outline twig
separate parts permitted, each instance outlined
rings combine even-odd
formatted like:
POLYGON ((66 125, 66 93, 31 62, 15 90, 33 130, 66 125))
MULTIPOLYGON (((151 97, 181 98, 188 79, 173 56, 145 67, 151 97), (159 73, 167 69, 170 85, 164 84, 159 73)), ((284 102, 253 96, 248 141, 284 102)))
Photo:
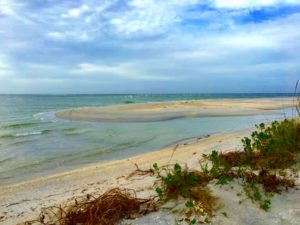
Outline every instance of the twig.
POLYGON ((175 152, 179 146, 179 144, 176 144, 176 145, 173 150, 172 153, 172 154, 168 162, 166 163, 169 164, 173 157, 175 152))

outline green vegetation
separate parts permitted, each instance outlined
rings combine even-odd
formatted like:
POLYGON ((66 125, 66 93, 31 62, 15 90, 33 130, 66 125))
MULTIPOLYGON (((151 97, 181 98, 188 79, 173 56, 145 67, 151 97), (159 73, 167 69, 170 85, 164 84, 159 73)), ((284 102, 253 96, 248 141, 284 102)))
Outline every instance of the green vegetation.
MULTIPOLYGON (((203 223, 209 221, 208 218, 212 217, 214 211, 218 208, 215 203, 216 197, 212 195, 207 186, 208 182, 213 182, 217 185, 225 185, 235 181, 242 186, 244 192, 237 195, 241 196, 243 193, 247 198, 239 202, 241 203, 247 199, 258 203, 259 207, 266 211, 270 209, 271 205, 271 197, 275 194, 287 189, 294 187, 295 183, 291 176, 297 172, 300 156, 300 122, 296 119, 286 120, 280 122, 274 121, 269 127, 262 123, 256 126, 257 130, 253 132, 250 138, 245 137, 241 140, 243 144, 243 151, 236 151, 223 153, 213 150, 211 154, 204 154, 203 158, 200 162, 201 170, 196 170, 190 171, 186 166, 184 169, 178 164, 166 166, 159 168, 156 162, 153 166, 153 171, 159 179, 159 181, 156 186, 156 191, 161 202, 164 203, 171 199, 186 198, 184 217, 184 221, 192 225, 196 221, 203 223)), ((227 217, 226 213, 221 214, 227 217)))
POLYGON ((185 216, 184 221, 188 222, 191 224, 195 224, 194 222, 197 218, 191 219, 191 215, 212 216, 214 210, 216 197, 212 196, 210 190, 204 186, 210 181, 210 177, 201 172, 195 171, 190 171, 186 168, 184 169, 178 164, 176 164, 172 167, 168 166, 160 168, 155 163, 153 166, 156 175, 161 182, 158 183, 156 189, 155 189, 159 197, 160 204, 162 204, 172 199, 177 199, 181 197, 188 199, 185 203, 186 209, 184 212, 185 216))

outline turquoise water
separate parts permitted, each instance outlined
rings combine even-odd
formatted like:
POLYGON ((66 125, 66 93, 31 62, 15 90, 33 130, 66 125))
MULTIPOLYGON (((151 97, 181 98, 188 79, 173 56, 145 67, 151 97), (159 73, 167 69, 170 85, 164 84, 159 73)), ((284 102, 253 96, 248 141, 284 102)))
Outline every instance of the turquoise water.
MULTIPOLYGON (((0 95, 0 185, 9 184, 63 171, 93 163, 125 158, 158 149, 183 139, 203 136, 212 133, 242 129, 263 121, 283 118, 284 114, 257 116, 198 118, 186 118, 168 121, 139 123, 99 123, 68 121, 59 119, 54 116, 55 112, 65 109, 84 106, 103 106, 127 103, 137 103, 180 100, 226 98, 273 97, 284 97, 293 95, 271 94, 219 94, 215 95, 207 94, 166 94, 164 95, 0 95)), ((288 110, 284 113, 290 114, 288 110)))

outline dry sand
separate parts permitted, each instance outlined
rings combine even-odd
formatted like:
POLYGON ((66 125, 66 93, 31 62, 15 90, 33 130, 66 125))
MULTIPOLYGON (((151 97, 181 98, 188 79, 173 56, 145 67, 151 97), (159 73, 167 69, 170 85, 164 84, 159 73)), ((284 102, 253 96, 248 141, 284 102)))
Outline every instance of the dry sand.
POLYGON ((141 122, 160 121, 188 117, 225 116, 235 116, 267 114, 274 114, 274 110, 278 110, 294 106, 293 105, 293 98, 254 98, 250 99, 241 99, 197 100, 178 101, 155 103, 132 104, 103 107, 86 107, 70 109, 56 113, 56 116, 63 119, 88 121, 109 122, 141 122))
MULTIPOLYGON (((186 164, 192 168, 199 168, 198 160, 203 153, 216 149, 223 152, 242 149, 240 139, 246 135, 250 135, 251 129, 239 131, 229 133, 217 134, 203 138, 196 138, 179 144, 175 150, 175 146, 171 146, 160 150, 131 158, 102 164, 97 164, 67 172, 30 181, 4 187, 0 187, 0 224, 17 224, 26 220, 37 218, 41 208, 53 205, 57 205, 72 201, 74 197, 83 196, 87 194, 100 194, 109 189, 114 187, 127 188, 134 188, 137 192, 138 196, 144 197, 154 194, 153 187, 154 178, 150 176, 133 176, 128 179, 128 175, 135 170, 135 163, 142 169, 149 169, 155 161, 160 165, 168 164, 178 162, 182 164, 186 164)), ((293 190, 273 198, 271 211, 267 213, 261 210, 254 204, 249 201, 247 201, 241 205, 237 204, 240 198, 236 196, 238 190, 232 189, 228 186, 222 187, 213 187, 214 193, 219 196, 224 206, 221 210, 227 212, 229 217, 216 216, 213 220, 213 224, 220 224, 227 225, 232 224, 239 225, 258 224, 262 225, 271 224, 300 224, 300 191, 293 190)), ((150 221, 151 215, 145 221, 137 224, 169 224, 157 218, 158 222, 150 221)))

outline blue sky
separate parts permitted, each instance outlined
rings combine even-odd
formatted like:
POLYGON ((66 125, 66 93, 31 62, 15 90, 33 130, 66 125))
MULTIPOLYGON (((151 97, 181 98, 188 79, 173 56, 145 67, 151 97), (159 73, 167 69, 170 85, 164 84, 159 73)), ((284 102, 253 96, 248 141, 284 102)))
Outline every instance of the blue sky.
POLYGON ((127 0, 0 0, 0 93, 171 93, 260 92, 292 92, 297 79, 300 79, 300 0, 127 0))

